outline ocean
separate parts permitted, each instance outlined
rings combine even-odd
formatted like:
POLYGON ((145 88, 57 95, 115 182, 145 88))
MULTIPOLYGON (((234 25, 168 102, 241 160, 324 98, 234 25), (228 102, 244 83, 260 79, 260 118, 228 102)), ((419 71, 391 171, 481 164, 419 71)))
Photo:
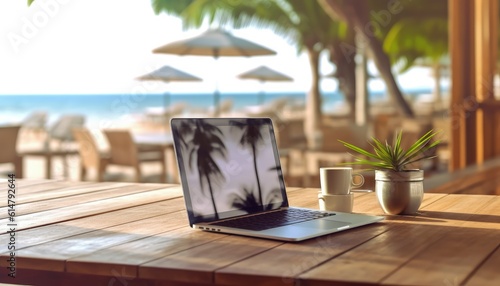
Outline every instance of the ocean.
MULTIPOLYGON (((147 108, 164 106, 166 101, 171 104, 183 102, 194 110, 206 109, 214 104, 213 93, 199 94, 100 94, 78 95, 0 95, 0 124, 6 124, 19 123, 31 113, 37 111, 45 111, 48 115, 48 126, 63 114, 81 114, 86 116, 86 126, 93 128, 108 128, 118 126, 137 119, 147 108)), ((233 110, 237 111, 249 106, 258 105, 261 94, 253 93, 238 93, 230 94, 222 93, 220 97, 220 102, 230 98, 233 102, 233 110)), ((343 105, 344 101, 343 95, 337 92, 322 95, 322 111, 327 112, 334 112, 343 105)), ((279 98, 286 97, 290 98, 294 104, 304 104, 306 94, 299 92, 294 93, 264 93, 264 104, 279 98)), ((384 92, 371 92, 369 100, 373 102, 387 99, 384 92)), ((420 94, 431 93, 431 91, 423 89, 404 92, 411 97, 420 94)))

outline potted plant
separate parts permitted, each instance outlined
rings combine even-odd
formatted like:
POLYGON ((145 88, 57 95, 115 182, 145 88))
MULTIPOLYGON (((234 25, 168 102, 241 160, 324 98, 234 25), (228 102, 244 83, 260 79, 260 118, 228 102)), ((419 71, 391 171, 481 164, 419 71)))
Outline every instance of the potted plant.
POLYGON ((339 140, 344 146, 362 156, 355 156, 355 161, 344 164, 361 165, 366 166, 370 169, 375 170, 375 191, 380 205, 384 211, 389 214, 415 214, 419 209, 424 193, 423 185, 424 171, 419 169, 406 169, 409 165, 422 160, 436 158, 435 154, 430 150, 439 144, 439 140, 433 141, 432 138, 440 132, 430 130, 421 137, 405 150, 402 146, 402 131, 396 132, 392 145, 386 142, 384 144, 376 138, 372 138, 370 144, 373 148, 373 153, 349 143, 339 140))

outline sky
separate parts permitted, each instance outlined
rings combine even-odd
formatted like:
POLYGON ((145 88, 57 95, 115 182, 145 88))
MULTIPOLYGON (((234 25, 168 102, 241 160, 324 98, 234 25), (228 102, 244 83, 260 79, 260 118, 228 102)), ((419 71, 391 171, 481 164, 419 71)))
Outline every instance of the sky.
MULTIPOLYGON (((151 7, 150 1, 88 0, 38 0, 29 8, 24 0, 1 0, 0 8, 0 94, 104 94, 150 92, 163 92, 167 89, 171 92, 211 92, 217 87, 223 92, 294 91, 308 91, 311 81, 309 62, 306 53, 298 54, 296 48, 283 38, 274 34, 271 30, 242 29, 230 31, 234 35, 254 42, 276 51, 278 55, 244 58, 222 57, 217 61, 210 57, 196 56, 182 56, 152 53, 153 49, 171 42, 195 36, 208 29, 207 25, 199 29, 183 30, 180 19, 165 14, 155 15, 151 7), (135 78, 159 68, 165 64, 203 78, 203 83, 179 83, 141 82, 135 78), (294 82, 261 84, 253 80, 238 80, 237 75, 260 65, 266 65, 293 78, 294 82)), ((406 88, 416 84, 411 72, 399 78, 406 88)), ((336 80, 325 78, 322 82, 323 90, 336 90, 336 80)), ((424 82, 419 81, 420 85, 432 86, 432 80, 426 71, 416 71, 425 76, 424 82)), ((322 74, 330 73, 334 68, 323 60, 321 67, 322 74)), ((375 80, 372 84, 375 89, 384 88, 382 83, 375 80)))

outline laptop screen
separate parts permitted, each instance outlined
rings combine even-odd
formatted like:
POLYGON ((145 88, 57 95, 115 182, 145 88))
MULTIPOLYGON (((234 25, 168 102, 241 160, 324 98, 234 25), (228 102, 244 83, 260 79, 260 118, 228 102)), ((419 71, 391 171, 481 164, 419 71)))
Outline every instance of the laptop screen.
POLYGON ((288 205, 278 152, 271 120, 267 118, 172 118, 171 124, 174 143, 190 224, 211 221, 246 214, 276 209, 288 205))

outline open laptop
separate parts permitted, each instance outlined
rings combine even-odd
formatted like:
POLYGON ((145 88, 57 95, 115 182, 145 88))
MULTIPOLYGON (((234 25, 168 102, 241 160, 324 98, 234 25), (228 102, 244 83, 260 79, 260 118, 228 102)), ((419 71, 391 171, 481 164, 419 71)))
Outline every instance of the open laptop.
POLYGON ((285 241, 300 241, 380 221, 384 217, 359 214, 353 214, 289 207, 272 121, 268 118, 172 118, 171 125, 175 150, 190 226, 200 230, 266 238, 285 241))

